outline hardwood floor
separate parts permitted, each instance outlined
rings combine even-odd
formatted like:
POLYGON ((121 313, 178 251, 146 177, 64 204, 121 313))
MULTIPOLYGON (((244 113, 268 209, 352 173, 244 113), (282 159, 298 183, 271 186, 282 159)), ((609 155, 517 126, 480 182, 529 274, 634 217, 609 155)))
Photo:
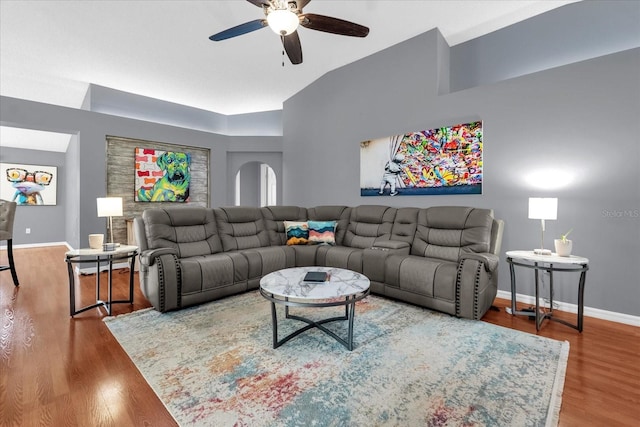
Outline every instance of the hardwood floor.
MULTIPOLYGON (((65 247, 14 249, 21 287, 14 287, 9 271, 0 273, 0 426, 175 426, 175 422, 103 323, 104 311, 95 308, 70 319, 68 281, 64 259, 65 247)), ((640 417, 640 328, 586 317, 583 334, 560 324, 546 321, 539 335, 570 342, 570 351, 560 419, 560 426, 636 426, 640 417)), ((534 321, 505 314, 506 300, 496 300, 501 312, 490 311, 483 319, 487 322, 535 334, 534 321)), ((95 298, 94 275, 80 277, 78 303, 87 304, 95 298)), ((150 306, 139 291, 136 277, 135 304, 114 305, 115 316, 150 306)), ((128 290, 128 271, 114 273, 114 299, 126 299, 128 290)), ((7 264, 6 251, 0 251, 0 264, 7 264)), ((563 313, 572 322, 575 315, 563 313)))

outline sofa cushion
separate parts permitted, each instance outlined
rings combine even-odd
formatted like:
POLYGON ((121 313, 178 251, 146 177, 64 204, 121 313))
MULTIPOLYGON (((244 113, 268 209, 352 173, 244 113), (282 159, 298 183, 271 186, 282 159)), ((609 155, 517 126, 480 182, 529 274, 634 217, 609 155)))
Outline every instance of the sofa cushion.
POLYGON ((270 241, 260 209, 253 207, 225 207, 214 209, 218 231, 224 252, 237 250, 270 246, 270 241))
POLYGON ((316 264, 322 266, 342 268, 347 269, 361 273, 363 272, 363 256, 364 250, 359 248, 354 248, 342 246, 319 246, 316 255, 316 264))
POLYGON ((248 269, 248 264, 245 258, 239 253, 221 253, 212 255, 188 257, 180 259, 181 281, 182 286, 180 294, 185 295, 206 291, 210 289, 235 286, 239 283, 244 283, 246 291, 246 285, 248 269))
POLYGON ((281 269, 290 268, 295 266, 295 252, 292 247, 286 246, 271 246, 269 247, 263 247, 244 250, 240 252, 248 260, 248 279, 254 279, 262 277, 267 274, 281 269))
POLYGON ((293 246, 289 246, 294 250, 295 256, 295 267, 312 266, 318 265, 316 259, 317 250, 320 248, 328 247, 323 245, 297 245, 293 246))
POLYGON ((316 244, 335 245, 335 232, 337 221, 311 221, 311 220, 307 222, 308 226, 308 244, 316 244))
POLYGON ((218 232, 213 211, 203 207, 182 207, 178 208, 166 208, 148 209, 143 212, 142 217, 144 221, 147 244, 147 249, 154 249, 170 247, 178 251, 179 258, 218 253, 222 251, 222 245, 218 232))
POLYGON ((266 228, 268 232, 271 245, 285 245, 288 239, 287 238, 285 230, 284 221, 295 221, 302 222, 307 220, 307 209, 303 207, 291 206, 269 206, 261 208, 261 210, 266 228))
POLYGON ((352 247, 364 249, 372 247, 377 240, 389 240, 394 219, 397 209, 386 206, 364 205, 352 208, 344 239, 342 245, 352 247))
POLYGON ((478 253, 489 252, 491 241, 491 232, 493 220, 493 212, 489 209, 452 206, 448 207, 433 207, 422 209, 418 212, 418 217, 416 233, 411 248, 411 254, 425 257, 429 257, 452 261, 458 261, 462 253, 478 253))
POLYGON ((419 208, 408 207, 398 208, 395 217, 392 227, 390 239, 394 241, 402 241, 411 244, 414 238, 417 224, 419 208))
POLYGON ((309 227, 307 221, 283 221, 284 227, 286 234, 286 245, 305 245, 309 243, 309 227))
POLYGON ((385 261, 385 283, 390 286, 396 287, 402 290, 422 295, 451 301, 455 301, 455 288, 457 269, 457 263, 452 261, 447 261, 419 256, 413 256, 391 255, 385 261))

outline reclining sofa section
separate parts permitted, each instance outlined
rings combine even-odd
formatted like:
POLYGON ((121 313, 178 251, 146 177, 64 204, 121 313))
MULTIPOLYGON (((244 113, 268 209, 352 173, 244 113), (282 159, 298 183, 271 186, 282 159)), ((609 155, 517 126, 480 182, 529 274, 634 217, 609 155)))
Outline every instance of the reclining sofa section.
POLYGON ((323 206, 308 208, 292 206, 203 208, 187 207, 146 209, 141 216, 134 219, 134 230, 140 250, 140 288, 156 310, 163 312, 175 310, 258 288, 261 277, 275 270, 300 266, 325 266, 345 268, 362 273, 370 279, 372 292, 464 318, 480 319, 490 307, 497 293, 498 264, 504 221, 494 219, 492 210, 458 206, 417 208, 397 208, 374 205, 354 206, 323 206), (335 245, 288 245, 284 221, 336 221, 335 245))

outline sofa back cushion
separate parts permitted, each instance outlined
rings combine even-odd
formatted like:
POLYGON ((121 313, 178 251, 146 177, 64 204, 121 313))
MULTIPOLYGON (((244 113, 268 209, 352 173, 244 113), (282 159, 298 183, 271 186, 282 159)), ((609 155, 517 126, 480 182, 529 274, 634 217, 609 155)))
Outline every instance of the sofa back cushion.
POLYGON ((286 230, 285 231, 284 221, 302 222, 307 220, 307 209, 303 207, 291 206, 268 206, 261 208, 261 210, 271 245, 285 245, 287 241, 286 230))
POLYGON ((413 242, 417 226, 419 208, 409 207, 405 207, 403 208, 398 208, 396 213, 391 232, 391 236, 390 239, 396 241, 403 241, 410 244, 413 242))
POLYGON ((389 240, 391 233, 393 223, 397 209, 388 206, 368 205, 362 205, 357 207, 352 208, 349 221, 343 242, 343 246, 358 248, 371 248, 377 240, 389 240))
POLYGON ((219 234, 222 245, 224 251, 229 251, 270 246, 269 234, 266 228, 260 208, 254 207, 223 207, 214 209, 219 234))
POLYGON ((342 246, 352 208, 345 206, 316 206, 318 207, 308 208, 307 211, 308 219, 315 221, 336 221, 335 236, 335 244, 342 246))
POLYGON ((176 249, 180 258, 222 252, 222 246, 217 229, 213 210, 202 207, 181 207, 179 208, 159 208, 147 209, 142 213, 148 249, 153 249, 169 247, 176 249))
POLYGON ((411 248, 411 254, 427 257, 437 258, 452 261, 458 261, 461 254, 466 253, 478 253, 489 252, 491 244, 491 233, 493 221, 493 211, 489 209, 482 209, 467 207, 449 206, 451 207, 433 207, 422 209, 418 212, 418 217, 416 233, 411 248))

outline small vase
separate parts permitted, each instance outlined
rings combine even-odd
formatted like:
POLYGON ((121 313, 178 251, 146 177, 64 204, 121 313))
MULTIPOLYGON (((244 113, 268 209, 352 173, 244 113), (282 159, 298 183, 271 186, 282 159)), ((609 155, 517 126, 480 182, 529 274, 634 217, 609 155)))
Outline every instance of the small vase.
POLYGON ((560 256, 567 257, 571 255, 572 249, 572 240, 570 240, 554 239, 555 250, 558 256, 560 256))

